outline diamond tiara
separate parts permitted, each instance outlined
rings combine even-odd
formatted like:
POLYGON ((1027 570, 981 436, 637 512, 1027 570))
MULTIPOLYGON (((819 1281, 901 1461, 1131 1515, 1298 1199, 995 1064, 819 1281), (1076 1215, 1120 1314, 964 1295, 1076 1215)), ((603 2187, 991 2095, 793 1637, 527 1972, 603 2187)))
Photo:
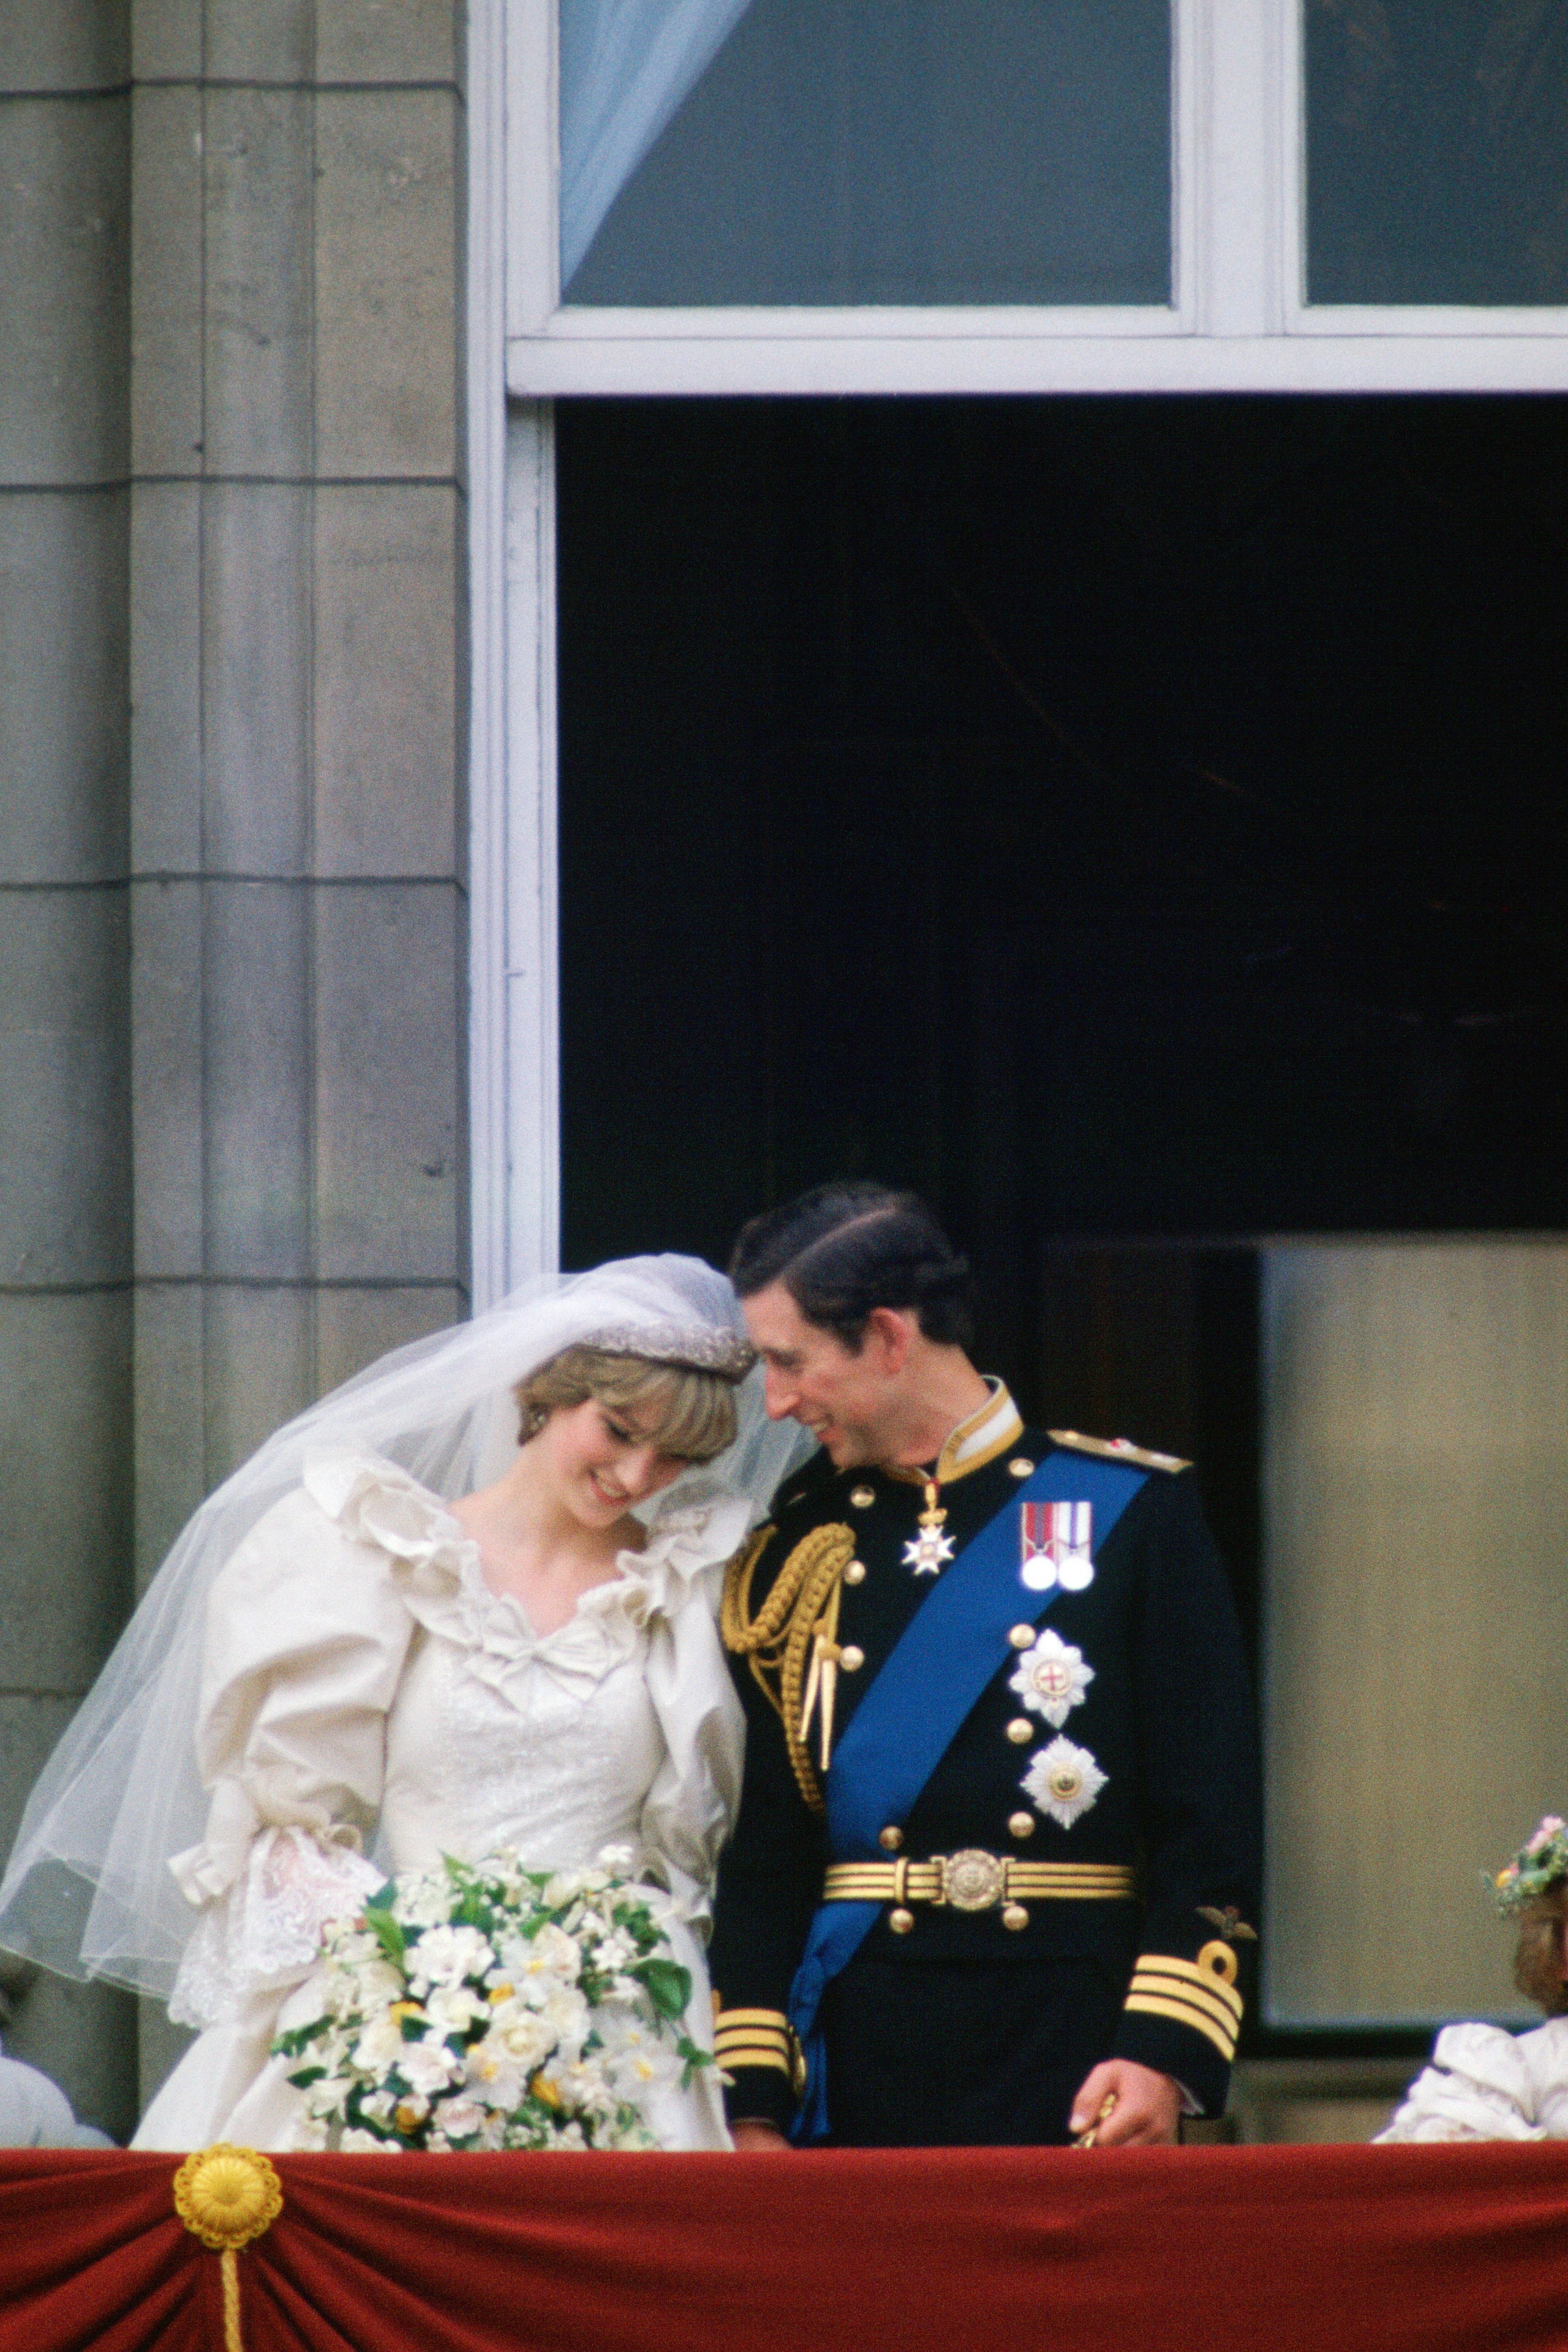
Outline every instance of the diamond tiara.
POLYGON ((689 1370, 710 1372, 733 1382, 742 1380, 756 1361, 755 1350, 740 1333, 703 1325, 682 1325, 668 1322, 607 1327, 584 1334, 578 1344, 616 1354, 629 1355, 689 1370))

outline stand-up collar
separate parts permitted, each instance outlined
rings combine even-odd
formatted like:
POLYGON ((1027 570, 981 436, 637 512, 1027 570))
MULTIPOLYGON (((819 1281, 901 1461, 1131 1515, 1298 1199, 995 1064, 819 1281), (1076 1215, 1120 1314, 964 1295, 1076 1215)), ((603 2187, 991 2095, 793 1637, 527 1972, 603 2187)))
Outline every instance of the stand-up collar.
POLYGON ((987 1401, 950 1432, 932 1469, 886 1465, 889 1475, 911 1484, 923 1484, 930 1477, 945 1486, 984 1466, 1018 1441, 1024 1425, 1007 1387, 1000 1379, 986 1375, 990 1394, 987 1401))

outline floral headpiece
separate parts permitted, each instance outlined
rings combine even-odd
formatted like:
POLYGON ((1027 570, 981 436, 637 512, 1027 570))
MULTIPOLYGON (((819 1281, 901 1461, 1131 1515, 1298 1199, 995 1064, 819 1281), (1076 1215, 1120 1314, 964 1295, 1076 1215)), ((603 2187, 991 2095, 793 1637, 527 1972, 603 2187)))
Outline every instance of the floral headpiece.
POLYGON ((1499 1910, 1505 1916, 1521 1910, 1526 1904, 1568 1876, 1568 1826, 1562 1817, 1551 1814, 1544 1816, 1512 1861, 1497 1873, 1490 1882, 1499 1910))

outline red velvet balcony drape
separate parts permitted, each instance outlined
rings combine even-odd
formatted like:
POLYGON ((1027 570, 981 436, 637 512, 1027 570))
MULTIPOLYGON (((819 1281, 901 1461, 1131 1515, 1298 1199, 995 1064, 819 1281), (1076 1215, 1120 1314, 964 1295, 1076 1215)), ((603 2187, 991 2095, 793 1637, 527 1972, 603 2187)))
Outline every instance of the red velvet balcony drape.
MULTIPOLYGON (((246 2352, 731 2352, 752 2344, 795 2352, 947 2352, 955 2346, 1001 2352, 1079 2347, 1133 2352, 1568 2352, 1568 2146, 1495 2144, 1474 2147, 1203 2149, 1136 2152, 940 2150, 738 2158, 719 2156, 302 2157, 277 2158, 286 2205, 270 2230, 238 2256, 246 2352)), ((10 2152, 0 2155, 0 2343, 6 2352, 220 2352, 219 2256, 204 2250, 174 2215, 172 2156, 10 2152)))

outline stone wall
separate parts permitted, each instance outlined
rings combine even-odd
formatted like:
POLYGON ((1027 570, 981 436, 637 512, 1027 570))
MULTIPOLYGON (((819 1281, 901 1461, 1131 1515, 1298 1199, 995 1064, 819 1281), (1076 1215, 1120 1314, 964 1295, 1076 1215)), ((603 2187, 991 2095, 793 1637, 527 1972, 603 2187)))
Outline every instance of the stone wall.
MULTIPOLYGON (((278 1422, 375 1354, 466 1311, 464 1008, 460 14, 448 0, 59 0, 0 20, 0 276, 15 306, 0 357, 0 1422, 8 1474, 0 1549, 0 1840, 132 1601, 194 1505, 278 1422)), ((9 2046, 51 2069, 91 2117, 121 2132, 170 2054, 168 2030, 114 1994, 40 1980, 22 2001, 9 2046)))

